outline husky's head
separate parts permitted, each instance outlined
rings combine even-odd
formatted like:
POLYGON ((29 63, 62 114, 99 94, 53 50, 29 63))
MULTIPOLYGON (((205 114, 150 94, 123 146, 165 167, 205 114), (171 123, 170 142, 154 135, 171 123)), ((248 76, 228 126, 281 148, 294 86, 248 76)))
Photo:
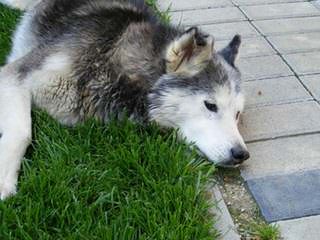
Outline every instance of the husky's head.
POLYGON ((166 67, 167 73, 160 78, 149 95, 150 108, 149 112, 151 119, 166 127, 171 127, 179 129, 179 134, 189 142, 193 143, 197 146, 199 150, 211 160, 221 166, 236 166, 250 157, 246 147, 243 139, 238 130, 238 121, 244 105, 244 98, 241 92, 241 87, 240 72, 235 66, 235 62, 241 41, 240 36, 236 35, 226 48, 221 51, 216 53, 213 47, 213 38, 200 32, 197 28, 191 28, 170 44, 169 45, 166 52, 166 67))

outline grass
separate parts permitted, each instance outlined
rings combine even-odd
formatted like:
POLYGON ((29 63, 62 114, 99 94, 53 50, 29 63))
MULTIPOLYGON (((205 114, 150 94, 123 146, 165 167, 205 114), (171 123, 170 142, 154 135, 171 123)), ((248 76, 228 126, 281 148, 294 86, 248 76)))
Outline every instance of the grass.
POLYGON ((276 225, 274 225, 270 224, 270 225, 260 223, 262 224, 253 224, 252 228, 253 230, 253 234, 259 237, 260 240, 276 240, 280 239, 280 234, 279 227, 276 225))
MULTIPOLYGON (((208 212, 210 206, 206 197, 205 186, 214 170, 213 166, 201 161, 194 152, 190 151, 188 146, 178 141, 174 132, 163 132, 156 126, 141 126, 126 120, 122 122, 111 121, 107 126, 91 120, 72 129, 62 126, 41 111, 33 111, 33 142, 24 160, 19 180, 19 190, 16 196, 0 203, 0 239, 16 239, 23 240, 42 239, 122 239, 157 240, 216 239, 217 233, 213 228, 213 217, 208 212)), ((4 63, 5 57, 9 51, 11 34, 20 13, 0 5, 0 63, 4 63)))

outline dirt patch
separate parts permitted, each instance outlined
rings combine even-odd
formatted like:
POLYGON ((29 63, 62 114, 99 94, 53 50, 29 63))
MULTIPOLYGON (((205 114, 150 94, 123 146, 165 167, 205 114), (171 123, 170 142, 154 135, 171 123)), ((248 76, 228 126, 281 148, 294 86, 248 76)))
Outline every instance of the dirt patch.
POLYGON ((261 224, 265 224, 265 223, 260 214, 259 209, 254 200, 248 191, 238 169, 226 169, 228 170, 219 169, 217 179, 219 188, 236 226, 240 235, 242 240, 258 240, 261 238, 255 235, 254 229, 254 225, 261 224))

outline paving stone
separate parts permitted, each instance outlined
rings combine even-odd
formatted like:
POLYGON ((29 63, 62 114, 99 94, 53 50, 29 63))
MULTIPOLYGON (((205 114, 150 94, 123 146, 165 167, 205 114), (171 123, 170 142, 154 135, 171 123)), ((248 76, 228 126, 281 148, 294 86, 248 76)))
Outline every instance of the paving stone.
POLYGON ((316 0, 314 1, 314 0, 310 2, 315 5, 319 10, 320 8, 320 0, 316 0))
POLYGON ((304 53, 301 53, 284 55, 285 58, 290 65, 295 71, 298 75, 309 74, 320 73, 320 51, 316 52, 304 53))
POLYGON ((320 196, 319 185, 314 183, 320 183, 320 170, 311 170, 313 171, 300 172, 287 175, 269 176, 261 178, 248 180, 247 183, 248 187, 260 208, 262 214, 267 222, 273 222, 281 220, 290 219, 320 214, 320 196))
POLYGON ((174 11, 189 10, 193 9, 210 8, 221 7, 232 6, 232 5, 231 1, 227 0, 216 0, 212 1, 208 0, 187 0, 189 1, 181 0, 160 0, 158 2, 160 9, 161 9, 165 10, 170 9, 170 11, 174 11))
MULTIPOLYGON (((273 36, 269 37, 270 42, 274 45, 279 52, 284 54, 291 53, 304 52, 309 51, 320 50, 320 32, 316 32, 314 33, 308 33, 294 34, 278 36, 273 36)), ((318 24, 320 25, 320 21, 318 24)))
POLYGON ((276 78, 245 82, 243 84, 244 90, 246 97, 246 107, 250 108, 251 107, 271 105, 282 103, 288 103, 292 102, 312 100, 312 98, 308 92, 304 88, 296 77, 284 77, 280 78, 276 78))
POLYGON ((315 6, 308 2, 299 2, 298 3, 294 3, 272 4, 267 5, 247 6, 242 6, 241 8, 247 15, 251 20, 268 19, 281 18, 294 17, 311 16, 320 15, 320 12, 315 6))
POLYGON ((319 230, 320 222, 320 216, 311 216, 309 217, 301 218, 292 220, 282 221, 281 221, 277 223, 280 228, 281 233, 282 237, 283 240, 315 240, 319 239, 320 233, 320 228, 319 230))
POLYGON ((218 187, 214 186, 210 191, 213 199, 214 199, 215 206, 212 210, 212 212, 215 216, 216 218, 215 229, 217 229, 220 233, 221 234, 218 240, 240 240, 240 237, 237 231, 231 216, 225 203, 221 193, 218 187))
POLYGON ((245 21, 241 22, 227 23, 225 23, 206 25, 201 26, 201 30, 202 29, 210 34, 214 36, 215 40, 231 40, 234 35, 237 34, 241 34, 242 38, 248 38, 255 37, 259 36, 259 34, 255 29, 249 22, 245 21))
POLYGON ((286 76, 293 75, 292 71, 289 68, 285 63, 280 57, 276 55, 271 55, 273 56, 267 56, 247 58, 241 58, 241 56, 239 60, 238 66, 242 73, 242 76, 244 80, 254 80, 266 78, 271 78, 282 77, 286 76))
POLYGON ((248 109, 244 112, 240 126, 241 131, 246 141, 252 141, 256 140, 269 139, 286 136, 299 134, 316 132, 320 131, 320 108, 319 104, 313 101, 303 102, 288 104, 276 105, 257 108, 252 109, 248 109))
POLYGON ((251 5, 262 5, 266 4, 281 3, 285 3, 298 2, 302 2, 306 0, 235 0, 233 1, 236 5, 240 6, 251 5))
POLYGON ((180 25, 178 24, 189 25, 196 25, 226 22, 238 21, 245 20, 245 17, 238 8, 234 7, 226 7, 228 8, 223 8, 203 9, 186 11, 172 12, 171 15, 171 21, 175 24, 180 25))
POLYGON ((283 175, 301 171, 311 170, 320 168, 320 134, 310 134, 312 135, 307 135, 292 137, 275 139, 247 144, 251 156, 249 160, 244 163, 241 167, 241 174, 246 180, 273 175, 283 175))
MULTIPOLYGON (((261 56, 272 55, 276 54, 276 53, 266 40, 262 37, 257 37, 259 38, 252 38, 242 39, 242 43, 240 49, 240 56, 241 58, 246 57, 252 57, 261 56)), ((229 42, 231 40, 226 40, 222 41, 217 41, 215 45, 217 49, 221 49, 226 46, 229 42)))
POLYGON ((309 32, 320 31, 320 17, 306 17, 304 18, 295 18, 281 19, 265 20, 253 21, 253 24, 266 36, 283 34, 294 33, 304 33, 309 32))
POLYGON ((308 89, 317 100, 320 101, 320 75, 311 75, 309 76, 304 76, 300 78, 303 83, 305 84, 308 89))

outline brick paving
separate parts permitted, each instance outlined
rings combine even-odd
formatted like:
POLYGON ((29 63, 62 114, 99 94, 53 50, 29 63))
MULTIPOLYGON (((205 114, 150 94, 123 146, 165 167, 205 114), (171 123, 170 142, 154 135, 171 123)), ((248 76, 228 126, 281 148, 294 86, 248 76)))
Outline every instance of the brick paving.
POLYGON ((216 48, 221 48, 237 33, 241 34, 243 38, 242 50, 238 65, 243 74, 244 86, 247 97, 247 104, 241 128, 247 142, 252 157, 241 167, 241 172, 267 221, 278 223, 284 240, 311 240, 320 239, 320 218, 319 214, 320 204, 320 182, 311 180, 316 179, 315 174, 320 168, 320 1, 287 0, 159 0, 160 7, 165 10, 170 6, 173 24, 196 25, 214 36, 216 40, 216 48), (289 201, 285 196, 290 196, 289 201), (305 203, 301 202, 302 196, 305 203))

